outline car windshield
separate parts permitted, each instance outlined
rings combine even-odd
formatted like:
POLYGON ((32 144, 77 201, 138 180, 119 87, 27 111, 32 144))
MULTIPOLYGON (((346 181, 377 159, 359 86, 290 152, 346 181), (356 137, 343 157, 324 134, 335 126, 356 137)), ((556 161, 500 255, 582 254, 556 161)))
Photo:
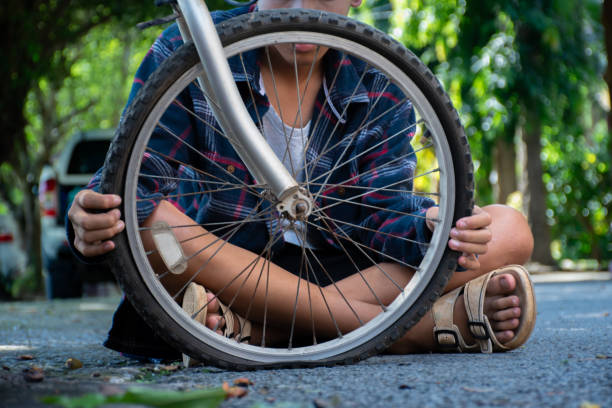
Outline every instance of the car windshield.
POLYGON ((70 175, 83 174, 92 174, 102 167, 110 142, 109 140, 85 140, 78 143, 75 147, 66 173, 70 175))

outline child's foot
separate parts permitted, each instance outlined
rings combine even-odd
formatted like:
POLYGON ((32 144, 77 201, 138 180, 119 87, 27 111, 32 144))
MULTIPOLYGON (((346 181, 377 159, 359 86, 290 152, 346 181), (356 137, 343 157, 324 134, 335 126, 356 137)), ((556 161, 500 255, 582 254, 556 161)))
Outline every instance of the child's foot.
MULTIPOLYGON (((494 331, 494 335, 498 342, 502 344, 509 342, 515 335, 515 330, 519 327, 521 312, 519 297, 513 294, 516 287, 516 281, 513 275, 509 274, 501 274, 495 276, 490 279, 487 285, 484 303, 484 313, 487 317, 491 326, 494 331)), ((454 319, 458 324, 462 335, 467 343, 472 344, 476 342, 468 327, 464 296, 457 299, 454 310, 454 319)))
MULTIPOLYGON (((251 327, 251 323, 234 313, 220 302, 213 293, 206 291, 204 287, 192 282, 188 286, 183 296, 182 307, 189 315, 193 319, 203 325, 221 335, 237 341, 247 343, 250 339, 251 327), (232 330, 227 330, 229 325, 232 330)), ((189 356, 183 353, 183 363, 186 368, 198 363, 189 356)))
POLYGON ((207 296, 209 304, 208 307, 208 311, 205 324, 208 328, 214 331, 219 335, 223 335, 226 326, 226 322, 222 314, 218 299, 216 297, 213 293, 207 291, 207 296))
POLYGON ((251 330, 251 323, 235 313, 226 306, 221 303, 213 293, 207 291, 199 284, 191 283, 185 292, 183 299, 183 309, 189 313, 195 320, 219 334, 240 342, 248 342, 251 330))
POLYGON ((483 275, 467 283, 464 287, 458 288, 442 296, 434 305, 432 311, 434 327, 434 339, 438 349, 473 351, 479 349, 483 352, 502 351, 513 349, 523 344, 531 334, 535 323, 535 299, 529 274, 522 266, 512 265, 483 275))

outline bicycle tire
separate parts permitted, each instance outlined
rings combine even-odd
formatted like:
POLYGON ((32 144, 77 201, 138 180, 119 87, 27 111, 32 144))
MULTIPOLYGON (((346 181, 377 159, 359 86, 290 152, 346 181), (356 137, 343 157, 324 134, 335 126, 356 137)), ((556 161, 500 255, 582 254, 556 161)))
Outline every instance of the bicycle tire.
MULTIPOLYGON (((164 300, 150 282, 150 272, 145 271, 135 258, 143 251, 134 238, 129 237, 130 225, 135 225, 136 212, 125 206, 131 200, 127 196, 121 206, 122 214, 126 221, 126 230, 114 238, 116 249, 109 262, 126 296, 149 325, 166 340, 183 352, 206 363, 226 368, 238 369, 324 365, 355 362, 384 350, 421 319, 442 292, 457 264, 458 253, 449 250, 445 243, 447 238, 435 235, 439 262, 427 268, 431 276, 422 285, 411 304, 393 321, 376 326, 376 334, 371 336, 365 331, 367 341, 356 341, 353 337, 349 346, 308 353, 310 346, 289 348, 281 358, 276 355, 278 349, 269 350, 265 347, 245 346, 208 337, 204 328, 201 333, 180 318, 170 300, 164 300)), ((442 129, 441 135, 433 134, 434 143, 445 144, 451 163, 444 164, 453 176, 448 182, 454 185, 454 195, 449 206, 452 220, 442 220, 447 226, 462 217, 470 214, 473 206, 473 169, 467 140, 457 114, 441 85, 430 71, 413 53, 385 34, 373 28, 342 16, 306 10, 275 10, 254 13, 233 18, 216 26, 225 48, 263 36, 284 37, 289 33, 317 33, 332 40, 339 39, 350 44, 361 44, 409 79, 424 97, 442 129)), ((100 192, 124 195, 131 161, 137 143, 143 144, 141 132, 145 122, 168 90, 185 74, 197 68, 199 63, 195 47, 188 42, 163 62, 142 88, 126 112, 107 156, 101 181, 100 192)), ((347 336, 335 341, 343 342, 347 336)))

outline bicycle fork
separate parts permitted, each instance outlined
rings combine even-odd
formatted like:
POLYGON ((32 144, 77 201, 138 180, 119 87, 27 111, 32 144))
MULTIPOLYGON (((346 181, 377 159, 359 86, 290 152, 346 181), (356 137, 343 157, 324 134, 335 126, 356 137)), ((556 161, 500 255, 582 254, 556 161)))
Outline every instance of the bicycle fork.
POLYGON ((252 120, 239 93, 210 13, 204 1, 200 0, 178 0, 178 23, 181 34, 185 42, 190 40, 194 42, 205 74, 199 77, 200 84, 221 127, 228 136, 230 142, 258 183, 266 184, 278 202, 277 209, 291 218, 306 218, 312 210, 312 200, 309 193, 301 188, 278 158, 252 120))

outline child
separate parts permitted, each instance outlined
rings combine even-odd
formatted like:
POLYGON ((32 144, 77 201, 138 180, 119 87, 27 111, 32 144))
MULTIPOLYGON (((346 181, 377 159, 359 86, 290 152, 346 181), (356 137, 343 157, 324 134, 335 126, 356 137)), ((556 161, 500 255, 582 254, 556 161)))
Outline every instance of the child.
MULTIPOLYGON (((436 307, 391 348, 396 352, 432 351, 448 345, 468 349, 478 343, 483 351, 490 350, 492 341, 496 346, 524 342, 531 331, 533 302, 525 272, 516 266, 493 274, 489 272, 506 265, 523 263, 530 257, 533 239, 525 220, 518 212, 504 206, 489 206, 482 209, 476 207, 472 215, 459 220, 451 232, 450 248, 463 253, 458 262, 466 271, 454 274, 445 291, 450 294, 450 311, 436 307), (483 321, 485 313, 491 326, 486 346, 480 331, 468 329, 467 319, 483 321), (462 343, 431 333, 452 324, 454 318, 459 329, 455 334, 462 343), (485 301, 481 310, 472 310, 464 303, 468 296, 481 296, 485 301), (463 299, 455 290, 471 280, 472 284, 463 299)), ((276 297, 266 305, 270 318, 281 325, 289 323, 297 285, 302 297, 313 294, 312 309, 298 307, 297 325, 307 325, 311 318, 306 313, 314 313, 318 332, 334 336, 336 323, 345 331, 353 330, 361 321, 367 321, 381 311, 378 301, 361 283, 362 275, 379 286, 375 292, 387 304, 397 295, 397 290, 383 285, 378 267, 360 268, 361 275, 355 275, 355 269, 339 251, 322 255, 324 266, 313 283, 298 277, 295 268, 300 253, 293 244, 304 238, 316 251, 326 251, 316 235, 300 236, 300 227, 283 235, 284 241, 269 263, 271 291, 276 297), (336 321, 331 320, 327 311, 328 303, 332 307, 336 321), (333 271, 330 280, 325 271, 333 271), (348 293, 350 308, 344 298, 348 293), (317 294, 325 294, 326 302, 317 294)), ((248 73, 260 79, 252 85, 270 105, 263 111, 262 126, 269 141, 275 125, 288 127, 299 136, 311 134, 313 141, 325 136, 309 129, 309 123, 323 107, 316 103, 326 85, 324 62, 327 50, 308 44, 297 44, 294 49, 281 45, 269 48, 268 63, 247 60, 248 73), (308 78, 308 86, 301 83, 298 99, 293 60, 298 61, 299 78, 308 78)), ((241 288, 231 283, 261 249, 261 242, 270 229, 246 226, 196 277, 185 296, 197 311, 209 298, 203 288, 216 292, 227 286, 220 298, 230 303, 235 314, 220 310, 221 302, 213 299, 202 322, 212 329, 225 328, 227 333, 237 333, 238 324, 233 328, 228 316, 236 316, 236 322, 249 308, 252 327, 249 341, 255 344, 261 343, 262 329, 259 321, 265 301, 261 288, 257 288, 256 276, 247 279, 241 288)), ((95 192, 98 180, 94 179, 89 189, 78 193, 69 212, 69 241, 84 258, 96 259, 115 248, 111 238, 125 228, 117 208, 121 198, 95 192), (108 210, 102 214, 91 210, 108 210)), ((139 219, 145 227, 160 221, 173 225, 203 224, 224 221, 226 208, 243 210, 238 216, 245 218, 257 203, 228 193, 221 204, 199 203, 180 212, 174 203, 153 198, 167 195, 175 188, 172 184, 151 186, 144 179, 139 188, 139 196, 153 199, 139 206, 139 219)), ((145 330, 145 326, 125 301, 118 308, 106 346, 125 353, 160 358, 172 357, 177 354, 145 330)), ((409 231, 422 243, 436 226, 425 219, 435 219, 438 210, 429 199, 418 199, 410 210, 424 217, 404 217, 384 227, 393 230, 409 231)), ((144 80, 181 42, 175 27, 171 27, 156 42, 139 70, 129 103, 144 80)), ((310 1, 260 0, 257 7, 263 9, 294 7, 314 8, 346 15, 350 7, 359 5, 361 0, 314 0, 310 1)), ((175 131, 189 142, 208 148, 217 156, 228 157, 227 142, 219 139, 208 126, 200 132, 190 130, 187 120, 172 120, 180 124, 175 131)), ((215 236, 198 226, 173 230, 180 241, 198 236, 184 244, 185 253, 192 254, 215 241, 215 236)), ((188 272, 164 280, 163 284, 172 294, 184 286, 188 277, 208 260, 209 254, 204 250, 189 262, 188 272)), ((384 268, 401 287, 405 286, 412 277, 413 269, 387 262, 384 268)), ((393 245, 388 251, 409 263, 420 255, 416 245, 393 245)), ((414 121, 408 102, 397 110, 401 113, 384 125, 402 127, 414 121)), ((144 165, 170 174, 174 169, 153 154, 144 165)), ((242 8, 214 14, 216 23, 251 10, 242 8)), ((340 71, 338 84, 327 93, 339 93, 352 67, 340 71)), ((283 145, 281 140, 277 153, 282 160, 284 151, 290 149, 305 150, 305 139, 296 146, 283 145)), ((240 161, 234 159, 224 172, 234 173, 243 170, 240 161)), ((286 162, 286 166, 299 179, 302 163, 286 162)), ((170 152, 171 147, 154 138, 155 151, 170 152)), ((329 116, 338 121, 345 119, 329 106, 329 116)), ((188 149, 179 150, 172 157, 181 162, 188 149)), ((149 236, 143 233, 144 247, 155 248, 149 236)), ((269 330, 268 344, 280 340, 269 330)), ((347 118, 349 122, 361 120, 358 114, 347 118)), ((243 342, 246 336, 242 333, 235 338, 243 342)), ((386 232, 375 228, 373 235, 386 232)), ((415 169, 409 165, 397 170, 415 169)), ((304 157, 300 152, 292 157, 304 157)))

